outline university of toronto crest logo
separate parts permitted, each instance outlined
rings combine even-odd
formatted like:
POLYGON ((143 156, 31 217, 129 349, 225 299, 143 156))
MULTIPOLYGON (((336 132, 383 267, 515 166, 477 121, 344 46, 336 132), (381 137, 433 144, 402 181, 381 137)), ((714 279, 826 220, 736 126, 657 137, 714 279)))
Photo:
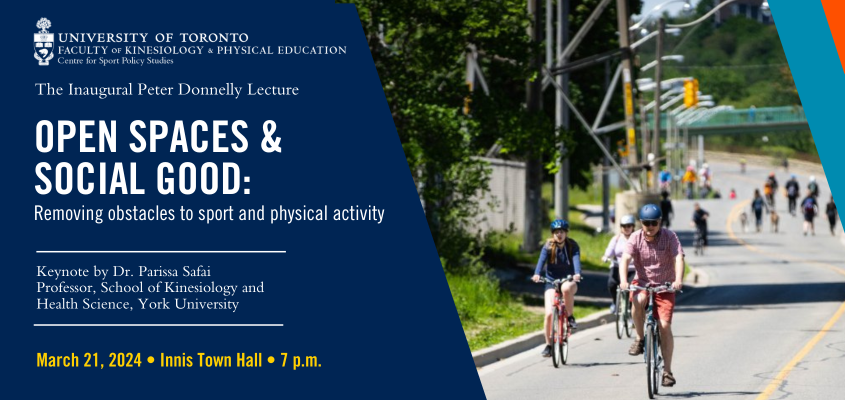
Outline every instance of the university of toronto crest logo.
POLYGON ((39 62, 40 67, 49 65, 49 61, 54 57, 54 34, 48 32, 47 29, 51 27, 51 22, 45 18, 41 18, 36 25, 36 27, 42 30, 34 35, 34 47, 35 51, 34 56, 39 62))

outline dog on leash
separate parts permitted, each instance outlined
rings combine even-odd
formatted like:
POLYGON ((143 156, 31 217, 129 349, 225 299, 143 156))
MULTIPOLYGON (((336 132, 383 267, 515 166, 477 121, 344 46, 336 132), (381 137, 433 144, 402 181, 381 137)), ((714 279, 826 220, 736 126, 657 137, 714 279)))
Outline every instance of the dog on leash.
POLYGON ((772 209, 770 219, 771 217, 771 223, 770 232, 778 233, 778 227, 779 217, 777 213, 773 210, 772 209))
POLYGON ((741 216, 740 214, 740 219, 742 230, 743 233, 747 233, 748 223, 748 217, 746 212, 742 212, 741 216))

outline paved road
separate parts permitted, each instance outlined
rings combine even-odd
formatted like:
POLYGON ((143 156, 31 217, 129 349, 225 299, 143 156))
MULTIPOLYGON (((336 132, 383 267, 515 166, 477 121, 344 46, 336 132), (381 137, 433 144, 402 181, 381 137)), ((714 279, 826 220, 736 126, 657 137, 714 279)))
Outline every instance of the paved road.
MULTIPOLYGON (((700 203, 711 215, 711 245, 706 256, 696 257, 688 246, 693 234, 688 224, 692 211, 692 202, 676 202, 675 226, 684 243, 690 264, 705 271, 709 277, 709 287, 679 295, 686 297, 676 310, 674 325, 676 340, 674 371, 678 384, 673 388, 663 388, 661 398, 742 399, 841 399, 845 382, 845 317, 839 318, 845 311, 845 246, 828 232, 826 219, 818 218, 815 238, 801 234, 802 217, 788 216, 784 197, 779 198, 777 208, 781 216, 780 233, 764 233, 741 233, 737 216, 749 208, 747 203, 754 187, 761 187, 769 170, 750 166, 746 175, 740 175, 734 165, 713 165, 716 184, 726 195, 732 186, 742 196, 736 200, 711 200, 700 203)), ((549 359, 540 358, 538 348, 478 370, 487 399, 647 399, 645 365, 640 357, 627 356, 630 340, 617 340, 610 325, 575 334, 572 339, 569 365, 556 370, 549 359)), ((820 176, 822 205, 829 201, 830 192, 824 179, 820 176)), ((778 179, 782 186, 788 175, 779 170, 778 179)), ((799 176, 799 181, 806 187, 807 176, 799 176)))

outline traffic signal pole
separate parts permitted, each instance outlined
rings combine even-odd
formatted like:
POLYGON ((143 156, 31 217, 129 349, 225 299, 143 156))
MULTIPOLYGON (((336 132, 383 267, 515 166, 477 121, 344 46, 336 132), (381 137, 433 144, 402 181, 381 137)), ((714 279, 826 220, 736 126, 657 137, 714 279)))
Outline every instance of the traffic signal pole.
MULTIPOLYGON (((634 103, 632 87, 632 74, 631 55, 629 50, 630 40, 628 4, 628 0, 617 0, 617 14, 620 48, 623 49, 622 58, 622 69, 624 100, 625 122, 626 135, 627 139, 628 161, 629 165, 637 165, 636 139, 636 128, 634 114, 634 103)), ((635 186, 634 190, 638 190, 635 186)))
POLYGON ((659 192, 659 176, 658 171, 660 152, 661 121, 662 113, 661 107, 662 81, 662 66, 663 44, 665 25, 665 20, 661 16, 658 23, 658 32, 656 45, 655 90, 654 125, 652 141, 652 152, 654 156, 654 165, 652 169, 652 181, 655 192, 659 192))

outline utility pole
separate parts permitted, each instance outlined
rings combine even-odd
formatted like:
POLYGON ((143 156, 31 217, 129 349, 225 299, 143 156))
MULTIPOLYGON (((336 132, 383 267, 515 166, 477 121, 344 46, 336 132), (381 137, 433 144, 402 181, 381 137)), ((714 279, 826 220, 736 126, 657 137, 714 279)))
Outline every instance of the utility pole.
MULTIPOLYGON (((532 251, 537 249, 541 240, 542 202, 541 194, 542 190, 542 161, 541 156, 529 151, 526 156, 525 201, 523 251, 532 251)), ((527 80, 527 93, 526 104, 528 114, 534 114, 540 112, 541 108, 542 79, 527 80)), ((531 23, 528 28, 528 32, 531 42, 536 43, 541 40, 540 6, 540 0, 528 0, 528 11, 531 16, 531 23)), ((532 70, 541 72, 542 60, 540 54, 533 54, 531 60, 532 70)))
POLYGON ((628 4, 628 0, 617 0, 617 13, 620 49, 624 49, 622 56, 622 70, 624 97, 625 123, 628 151, 628 161, 631 166, 637 164, 636 137, 636 130, 633 106, 632 79, 630 45, 630 40, 628 4))
MULTIPOLYGON (((570 164, 568 158, 564 158, 567 150, 561 142, 560 147, 561 158, 559 169, 555 176, 554 193, 556 218, 568 219, 569 201, 569 184, 570 164)), ((558 20, 556 36, 556 58, 562 54, 569 42, 569 18, 570 0, 558 0, 557 8, 558 20)), ((570 126, 569 115, 569 110, 560 92, 555 90, 555 121, 556 131, 568 130, 570 126)), ((559 86, 564 89, 565 95, 569 96, 569 79, 568 74, 562 74, 555 77, 559 86)), ((547 14, 552 15, 551 0, 548 0, 547 14)), ((548 38, 551 38, 551 29, 548 29, 548 38)), ((565 65, 568 61, 568 57, 561 62, 565 65)))
POLYGON ((655 79, 656 84, 654 92, 655 96, 654 119, 654 132, 652 140, 652 151, 655 160, 652 170, 652 181, 655 192, 659 192, 659 178, 658 169, 659 163, 657 160, 660 156, 660 147, 659 145, 661 133, 661 119, 662 115, 661 106, 662 61, 663 53, 663 45, 665 25, 665 21, 662 16, 658 22, 658 32, 656 46, 656 56, 655 79))
MULTIPOLYGON (((602 232, 610 232, 609 209, 609 199, 610 195, 609 174, 610 160, 606 155, 603 159, 602 178, 602 232)), ((603 91, 607 92, 610 85, 610 61, 605 61, 605 80, 603 88, 603 91)), ((610 149, 610 135, 606 132, 603 139, 605 148, 610 149)))

